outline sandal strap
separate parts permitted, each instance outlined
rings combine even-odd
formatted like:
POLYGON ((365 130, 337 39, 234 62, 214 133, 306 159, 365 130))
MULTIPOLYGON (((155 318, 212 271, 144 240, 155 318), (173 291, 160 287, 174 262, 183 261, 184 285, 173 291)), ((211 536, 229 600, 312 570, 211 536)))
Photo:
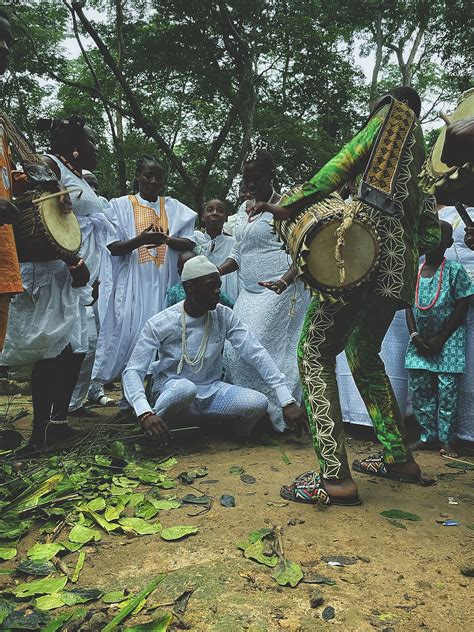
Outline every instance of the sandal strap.
POLYGON ((297 478, 293 484, 293 492, 296 498, 308 502, 317 502, 324 505, 330 505, 330 500, 329 496, 323 486, 320 475, 312 471, 308 471, 297 478))
POLYGON ((385 462, 382 456, 371 456, 359 461, 359 464, 362 469, 368 473, 377 474, 387 475, 387 471, 385 462))

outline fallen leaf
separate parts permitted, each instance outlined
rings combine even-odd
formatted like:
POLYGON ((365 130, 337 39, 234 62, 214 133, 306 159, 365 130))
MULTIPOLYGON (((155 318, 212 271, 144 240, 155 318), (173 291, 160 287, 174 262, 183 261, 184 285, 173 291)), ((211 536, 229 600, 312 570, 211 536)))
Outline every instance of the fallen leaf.
POLYGON ((206 506, 210 504, 210 497, 206 495, 202 495, 198 496, 194 494, 188 494, 181 498, 181 502, 186 504, 199 505, 206 505, 206 506))
POLYGON ((169 527, 161 530, 160 536, 167 541, 172 541, 180 539, 187 536, 198 532, 198 527, 194 526, 181 525, 179 526, 169 527))
POLYGON ((417 521, 421 521, 421 519, 418 515, 401 510, 397 509, 393 509, 389 510, 385 510, 379 514, 384 517, 389 518, 400 520, 417 521))
POLYGON ((254 477, 251 475, 244 473, 242 475, 241 473, 240 479, 243 483, 248 484, 254 484, 256 481, 255 477, 254 477))
POLYGON ((92 540, 97 541, 101 540, 101 533, 96 529, 90 528, 80 524, 76 524, 72 529, 69 535, 69 540, 74 543, 84 544, 92 540))
POLYGON ((51 594, 56 593, 62 590, 68 581, 67 577, 63 576, 58 578, 47 578, 35 580, 25 583, 20 584, 11 589, 12 594, 19 598, 45 594, 51 594))
POLYGON ((4 560, 5 561, 9 560, 13 558, 17 555, 17 549, 13 547, 0 547, 0 560, 4 560))
POLYGON ((27 610, 17 610, 10 613, 3 623, 3 630, 44 630, 51 617, 45 612, 35 609, 29 609, 27 610))
POLYGON ((49 562, 37 562, 33 560, 22 560, 15 570, 29 575, 40 576, 47 576, 55 571, 55 567, 53 563, 49 562))
POLYGON ((115 591, 107 593, 102 596, 102 601, 105 603, 120 603, 124 601, 129 598, 129 595, 124 593, 126 592, 122 590, 123 591, 115 591))
POLYGON ((152 499, 150 502, 152 503, 154 507, 160 510, 169 510, 173 509, 178 508, 182 505, 181 504, 180 502, 176 500, 167 500, 169 499, 156 500, 152 499))
POLYGON ((147 623, 135 625, 134 626, 125 628, 124 632, 166 632, 173 619, 173 614, 167 613, 161 617, 147 623))
POLYGON ((36 598, 35 605, 38 609, 43 611, 47 611, 59 608, 66 606, 65 605, 61 597, 60 593, 53 593, 51 594, 47 594, 40 597, 36 598))
POLYGON ((64 548, 61 544, 57 543, 44 543, 46 544, 37 543, 27 551, 27 557, 34 561, 39 562, 43 562, 51 560, 60 551, 64 548))
POLYGON ((149 535, 158 533, 161 531, 161 527, 160 523, 151 524, 140 518, 131 517, 120 518, 119 522, 120 526, 126 531, 133 531, 140 535, 149 535))
POLYGON ((259 540, 247 546, 244 550, 244 556, 249 559, 252 559, 271 568, 276 567, 278 563, 278 556, 274 553, 269 555, 265 544, 263 540, 259 540))
POLYGON ((229 494, 223 494, 220 498, 220 503, 223 507, 227 507, 227 508, 231 507, 235 507, 235 497, 229 494))
POLYGON ((295 563, 286 559, 282 559, 277 565, 272 576, 279 585, 284 586, 289 585, 292 587, 296 587, 303 578, 303 573, 300 567, 295 563))
POLYGON ((242 466, 236 465, 232 465, 229 470, 229 473, 235 475, 239 475, 244 473, 244 469, 242 466))
POLYGON ((398 520, 393 519, 389 519, 388 522, 393 526, 397 528, 401 528, 402 529, 407 530, 407 526, 398 520))
POLYGON ((71 581, 72 583, 76 583, 79 577, 79 575, 83 567, 85 559, 85 553, 82 551, 80 551, 76 565, 71 581))
POLYGON ((77 588, 62 592, 60 594, 64 604, 70 606, 78 604, 85 603, 99 599, 103 595, 103 591, 99 589, 80 589, 77 588))

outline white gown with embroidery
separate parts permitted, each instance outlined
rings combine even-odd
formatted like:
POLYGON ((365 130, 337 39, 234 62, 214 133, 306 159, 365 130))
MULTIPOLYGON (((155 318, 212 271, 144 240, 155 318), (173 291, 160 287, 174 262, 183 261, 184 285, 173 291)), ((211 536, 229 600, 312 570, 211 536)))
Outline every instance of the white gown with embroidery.
MULTIPOLYGON (((222 234, 213 239, 205 232, 195 231, 194 235, 194 239, 201 252, 213 263, 219 267, 229 256, 235 244, 235 238, 231 235, 222 234)), ((238 294, 238 272, 233 272, 222 277, 222 289, 232 301, 236 302, 238 294)))
POLYGON ((70 193, 73 211, 81 227, 82 243, 79 254, 85 261, 90 272, 90 282, 85 288, 73 288, 71 276, 65 262, 59 261, 21 263, 21 270, 24 292, 14 297, 11 305, 4 351, 0 356, 0 365, 21 365, 32 364, 38 360, 56 357, 69 344, 74 353, 85 353, 88 349, 88 332, 86 306, 91 302, 91 285, 107 267, 110 262, 106 248, 107 238, 113 228, 109 220, 109 207, 104 205, 86 181, 76 175, 54 156, 49 156, 57 165, 61 175, 60 182, 67 188, 73 187, 80 190, 70 193))
MULTIPOLYGON (((166 293, 169 288, 179 282, 177 262, 180 253, 167 247, 164 263, 158 267, 153 260, 140 263, 137 249, 124 256, 112 257, 112 288, 106 311, 98 337, 96 357, 92 378, 105 383, 120 376, 129 359, 135 344, 147 320, 164 309, 166 305, 166 293)), ((165 197, 165 208, 168 220, 169 234, 174 237, 186 238, 193 242, 196 213, 180 202, 170 197, 165 197)), ((115 241, 126 241, 135 237, 137 233, 132 205, 128 196, 110 200, 114 216, 115 228, 115 241)), ((158 216, 160 212, 160 203, 147 201, 137 195, 140 204, 152 208, 158 216)))
MULTIPOLYGON (((300 282, 295 283, 280 295, 259 286, 258 281, 276 281, 288 270, 291 260, 278 240, 273 225, 273 216, 269 213, 260 214, 253 223, 249 223, 244 203, 239 210, 235 228, 236 245, 230 255, 239 265, 239 295, 234 308, 236 315, 247 324, 251 332, 266 349, 284 375, 294 398, 299 403, 303 400, 297 363, 297 347, 306 312, 310 299, 309 293, 300 282)), ((225 380, 237 385, 257 390, 265 394, 269 400, 269 413, 274 427, 280 431, 284 429, 285 425, 279 403, 268 384, 263 381, 254 368, 240 358, 230 345, 226 344, 224 355, 225 380)))

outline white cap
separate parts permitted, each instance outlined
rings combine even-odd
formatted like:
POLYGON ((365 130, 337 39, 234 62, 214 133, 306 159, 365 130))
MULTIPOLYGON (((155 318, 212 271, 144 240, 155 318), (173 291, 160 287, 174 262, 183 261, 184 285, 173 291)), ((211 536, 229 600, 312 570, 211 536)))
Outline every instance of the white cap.
POLYGON ((212 274, 219 273, 218 268, 203 255, 199 255, 190 259, 184 264, 181 276, 182 283, 188 281, 212 274))

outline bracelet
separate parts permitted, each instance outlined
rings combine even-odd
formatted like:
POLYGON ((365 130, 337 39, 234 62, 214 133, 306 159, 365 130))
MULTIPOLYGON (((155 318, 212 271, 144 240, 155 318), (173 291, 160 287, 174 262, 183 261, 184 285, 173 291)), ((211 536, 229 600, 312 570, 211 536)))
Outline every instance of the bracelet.
POLYGON ((409 337, 409 340, 412 341, 416 336, 420 336, 419 332, 415 331, 416 332, 411 333, 409 337))
POLYGON ((139 416, 138 419, 139 423, 142 424, 145 420, 154 415, 154 412, 149 411, 139 416))
POLYGON ((278 282, 282 282, 284 285, 285 286, 284 289, 287 289, 288 287, 288 283, 282 278, 281 277, 278 281, 278 282))

